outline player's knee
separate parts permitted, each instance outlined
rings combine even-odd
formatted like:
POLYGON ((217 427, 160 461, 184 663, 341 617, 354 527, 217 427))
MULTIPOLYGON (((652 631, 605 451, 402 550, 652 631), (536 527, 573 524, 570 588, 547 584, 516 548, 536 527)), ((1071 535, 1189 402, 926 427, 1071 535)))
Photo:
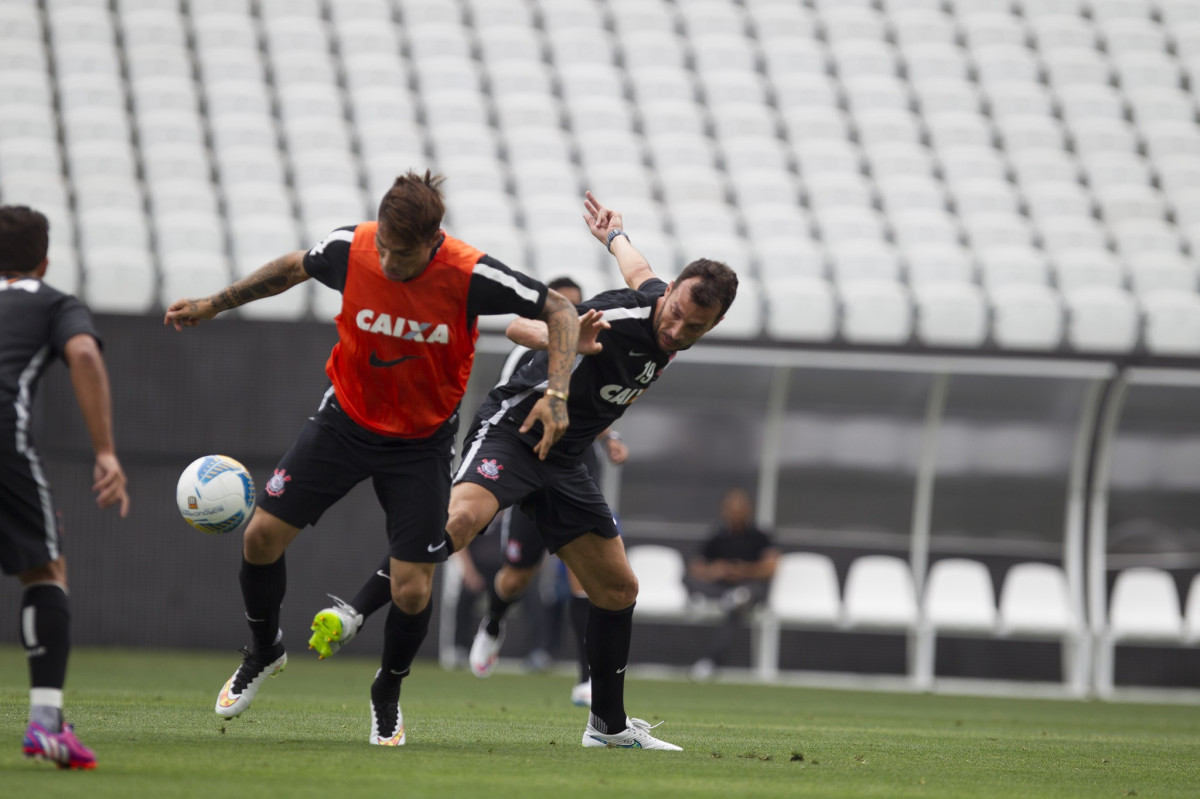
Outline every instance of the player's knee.
POLYGON ((593 599, 593 603, 608 610, 621 610, 634 604, 638 594, 638 584, 636 576, 631 572, 627 574, 612 580, 604 587, 601 593, 602 597, 600 601, 593 599))
POLYGON ((243 553, 248 562, 258 564, 267 564, 275 562, 283 553, 284 547, 279 539, 268 526, 251 526, 245 531, 243 539, 243 553))
POLYGON ((415 577, 399 585, 393 580, 391 593, 394 604, 403 612, 410 615, 414 615, 424 610, 431 597, 431 583, 415 577))
POLYGON ((506 567, 500 570, 496 582, 496 587, 501 596, 505 598, 515 597, 523 593, 530 584, 537 573, 537 569, 506 567))

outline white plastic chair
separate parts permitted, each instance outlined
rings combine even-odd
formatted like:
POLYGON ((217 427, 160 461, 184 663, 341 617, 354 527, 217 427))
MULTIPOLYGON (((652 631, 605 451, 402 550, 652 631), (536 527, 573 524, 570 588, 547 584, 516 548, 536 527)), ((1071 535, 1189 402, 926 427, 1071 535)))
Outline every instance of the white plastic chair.
MULTIPOLYGON (((1139 297, 1145 316, 1144 338, 1147 349, 1154 354, 1186 357, 1200 355, 1200 296, 1192 292, 1162 290, 1145 293, 1139 297)), ((1200 603, 1200 596, 1195 601, 1200 603)))
POLYGON ((837 334, 837 308, 833 288, 827 281, 814 277, 772 278, 769 283, 770 290, 766 294, 767 315, 766 320, 766 334, 773 339, 783 341, 832 341, 837 334))
POLYGON ((905 560, 889 555, 866 555, 857 558, 850 564, 844 588, 843 600, 844 620, 849 627, 913 630, 917 626, 919 615, 916 591, 911 569, 905 560))
POLYGON ((1062 340, 1064 323, 1061 302, 1058 294, 1047 286, 1024 284, 1011 284, 994 288, 988 291, 993 310, 992 339, 1001 347, 1006 349, 1050 351, 1058 348, 1062 340))
POLYGON ((1137 345, 1139 330, 1139 314, 1137 306, 1131 295, 1120 289, 1098 286, 1076 288, 1064 295, 1069 318, 1067 330, 1067 339, 1072 348, 1085 352, 1129 352, 1137 345))
POLYGON ((934 630, 950 630, 958 632, 990 633, 995 630, 997 614, 996 602, 992 579, 985 565, 977 561, 959 558, 949 558, 935 561, 930 568, 925 587, 923 606, 924 617, 934 630))
POLYGON ((918 340, 930 346, 963 347, 979 347, 985 341, 988 331, 988 309, 981 290, 973 285, 961 283, 926 283, 912 288, 916 311, 916 332, 918 340))
POLYGON ((842 335, 848 342, 868 344, 904 344, 910 339, 912 332, 912 310, 908 292, 904 285, 894 281, 876 280, 860 280, 838 285, 842 310, 842 335))
POLYGON ((792 552, 780 556, 765 607, 779 619, 786 623, 826 625, 837 625, 841 619, 841 598, 836 571, 832 561, 828 556, 809 552, 792 552))
POLYGON ((671 616, 685 613, 688 606, 688 594, 683 582, 686 567, 683 555, 674 548, 657 545, 636 545, 629 548, 626 553, 628 561, 638 580, 637 612, 642 615, 657 616, 671 616))

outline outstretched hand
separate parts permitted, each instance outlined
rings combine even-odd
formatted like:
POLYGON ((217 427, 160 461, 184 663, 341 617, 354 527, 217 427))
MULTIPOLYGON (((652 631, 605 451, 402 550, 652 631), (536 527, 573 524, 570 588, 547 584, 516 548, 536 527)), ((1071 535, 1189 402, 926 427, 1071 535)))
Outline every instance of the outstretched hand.
POLYGON ((620 228, 624 225, 620 212, 605 208, 590 191, 585 194, 585 213, 583 217, 592 235, 603 244, 607 244, 607 237, 609 232, 614 229, 620 228))
POLYGON ((610 323, 603 319, 603 311, 595 309, 589 309, 579 317, 580 325, 578 344, 578 353, 586 355, 594 355, 602 352, 603 346, 598 340, 598 336, 601 332, 611 327, 610 323))
POLYGON ((191 327, 196 325, 202 320, 214 318, 218 312, 209 299, 181 299, 176 301, 169 306, 164 317, 164 325, 172 325, 177 331, 181 331, 184 327, 191 327))

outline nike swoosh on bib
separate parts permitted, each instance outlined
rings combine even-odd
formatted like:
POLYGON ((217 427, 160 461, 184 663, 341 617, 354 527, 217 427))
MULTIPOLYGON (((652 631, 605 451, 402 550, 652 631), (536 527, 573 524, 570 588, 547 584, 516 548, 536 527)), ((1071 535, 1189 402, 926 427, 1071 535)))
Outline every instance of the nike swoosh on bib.
POLYGON ((411 359, 423 358, 426 356, 412 355, 408 355, 392 360, 382 360, 375 352, 371 352, 369 359, 370 365, 376 367, 392 367, 411 359))

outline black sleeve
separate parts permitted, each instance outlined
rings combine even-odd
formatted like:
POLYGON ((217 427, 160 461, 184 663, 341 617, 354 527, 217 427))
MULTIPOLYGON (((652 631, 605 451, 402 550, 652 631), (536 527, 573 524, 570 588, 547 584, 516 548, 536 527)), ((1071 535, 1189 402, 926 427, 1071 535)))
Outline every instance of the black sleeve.
POLYGON ((528 318, 537 318, 542 313, 548 289, 546 285, 529 276, 511 269, 499 261, 485 255, 475 265, 470 282, 467 308, 469 317, 474 318, 483 315, 514 314, 528 318))
POLYGON ((340 292, 344 291, 351 243, 353 239, 356 226, 348 226, 334 230, 304 255, 303 264, 305 271, 313 278, 325 285, 340 292))
POLYGON ((51 325, 49 343, 55 354, 61 358, 66 344, 72 337, 81 333, 90 335, 97 340, 98 344, 102 343, 90 313, 84 304, 72 295, 65 295, 56 309, 51 325))
POLYGON ((668 284, 660 278, 656 277, 652 277, 643 282, 637 289, 639 292, 653 296, 660 296, 666 292, 668 284))

